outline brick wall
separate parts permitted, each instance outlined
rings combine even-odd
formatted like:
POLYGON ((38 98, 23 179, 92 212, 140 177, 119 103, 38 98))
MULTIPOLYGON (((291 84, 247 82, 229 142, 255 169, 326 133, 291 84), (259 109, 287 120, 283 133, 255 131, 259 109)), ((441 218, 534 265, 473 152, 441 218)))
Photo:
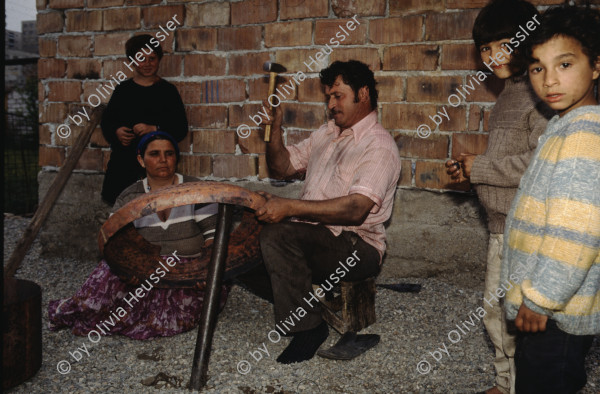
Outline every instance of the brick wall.
MULTIPOLYGON (((49 170, 61 166, 81 128, 71 124, 72 136, 64 139, 55 134, 56 128, 87 103, 88 96, 120 70, 131 76, 124 64, 124 42, 134 34, 145 32, 153 35, 175 15, 182 24, 161 43, 165 52, 159 74, 176 85, 186 106, 191 133, 180 145, 183 153, 180 170, 188 174, 210 179, 232 178, 254 180, 267 178, 265 145, 256 126, 247 139, 240 138, 235 131, 242 124, 254 125, 247 116, 256 114, 267 91, 267 82, 261 66, 267 59, 283 64, 293 73, 285 74, 288 82, 300 70, 307 78, 298 84, 283 105, 287 144, 299 142, 326 120, 326 113, 318 76, 305 65, 354 14, 360 24, 322 63, 323 67, 335 60, 358 59, 370 65, 379 84, 379 120, 395 137, 402 158, 403 168, 399 188, 452 189, 442 165, 450 155, 463 151, 479 153, 486 147, 488 114, 499 87, 488 79, 455 108, 448 106, 447 98, 461 85, 468 83, 479 63, 470 38, 473 21, 485 0, 256 0, 230 1, 138 0, 37 0, 37 27, 39 35, 40 165, 49 170), (416 130, 421 124, 436 125, 429 119, 445 106, 448 116, 428 138, 417 137, 416 130)), ((99 173, 104 170, 110 151, 98 128, 76 168, 99 173)), ((534 0, 534 5, 560 4, 563 0, 534 0)))

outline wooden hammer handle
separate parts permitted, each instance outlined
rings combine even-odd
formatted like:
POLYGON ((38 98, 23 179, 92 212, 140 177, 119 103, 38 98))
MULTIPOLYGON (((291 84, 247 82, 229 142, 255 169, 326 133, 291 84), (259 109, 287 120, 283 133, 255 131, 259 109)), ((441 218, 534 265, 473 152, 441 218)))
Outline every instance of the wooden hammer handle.
MULTIPOLYGON (((275 86, 277 75, 278 74, 274 72, 270 72, 270 74, 268 96, 269 97, 274 94, 275 90, 275 86)), ((267 124, 265 128, 265 132, 264 141, 266 142, 270 142, 271 132, 271 124, 267 124)), ((271 107, 269 104, 269 109, 271 109, 271 107)))

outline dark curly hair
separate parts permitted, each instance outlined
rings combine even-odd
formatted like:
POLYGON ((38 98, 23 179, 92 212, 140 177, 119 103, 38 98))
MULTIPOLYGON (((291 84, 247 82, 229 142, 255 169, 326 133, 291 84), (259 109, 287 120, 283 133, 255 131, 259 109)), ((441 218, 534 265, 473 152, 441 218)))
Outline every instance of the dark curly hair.
POLYGON ((534 32, 526 47, 526 59, 529 65, 535 61, 532 57, 533 48, 550 40, 555 36, 570 37, 576 40, 581 44, 583 53, 589 58, 590 64, 593 68, 595 63, 600 55, 600 11, 587 7, 581 7, 564 5, 550 8, 542 15, 541 24, 538 29, 534 32))
POLYGON ((534 16, 540 14, 534 6, 525 0, 492 0, 481 10, 475 20, 472 32, 474 42, 478 51, 480 46, 491 42, 514 37, 519 30, 520 26, 525 26, 534 16))
MULTIPOLYGON (((162 48, 158 42, 155 38, 148 34, 142 34, 130 38, 125 44, 126 54, 128 58, 135 58, 135 56, 142 48, 146 47, 149 49, 154 51, 157 56, 159 60, 163 58, 163 52, 162 48), (153 38, 156 44, 150 42, 153 38)), ((150 53, 144 51, 144 53, 150 53)))
POLYGON ((351 60, 346 62, 336 61, 320 72, 320 79, 322 84, 331 88, 338 76, 342 77, 343 82, 351 87, 355 95, 355 102, 359 102, 358 93, 359 89, 366 86, 369 91, 371 109, 377 109, 378 93, 376 89, 376 82, 373 73, 366 64, 356 60, 351 60))

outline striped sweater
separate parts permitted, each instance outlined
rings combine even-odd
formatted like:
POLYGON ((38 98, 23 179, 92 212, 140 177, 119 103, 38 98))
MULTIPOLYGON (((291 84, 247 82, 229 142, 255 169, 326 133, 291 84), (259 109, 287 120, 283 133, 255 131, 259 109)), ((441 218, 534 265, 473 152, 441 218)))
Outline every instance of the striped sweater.
POLYGON ((522 303, 535 312, 547 315, 556 322, 561 330, 574 335, 600 335, 600 106, 585 106, 573 110, 562 117, 555 116, 548 124, 546 131, 541 137, 533 158, 522 179, 507 219, 503 254, 501 282, 511 281, 513 285, 507 293, 505 303, 507 318, 514 320, 522 303))

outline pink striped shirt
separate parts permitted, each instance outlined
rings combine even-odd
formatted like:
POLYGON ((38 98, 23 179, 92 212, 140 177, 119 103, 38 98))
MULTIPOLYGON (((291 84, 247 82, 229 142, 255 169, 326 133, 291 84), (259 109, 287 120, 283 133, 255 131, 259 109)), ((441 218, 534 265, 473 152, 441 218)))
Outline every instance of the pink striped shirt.
POLYGON ((291 163, 297 171, 306 172, 306 178, 300 198, 304 200, 326 200, 345 196, 355 193, 365 195, 375 203, 365 221, 359 226, 349 226, 327 225, 334 235, 339 235, 343 231, 352 231, 358 234, 362 239, 376 248, 382 257, 386 248, 384 223, 391 215, 394 196, 401 168, 398 150, 393 138, 377 121, 377 112, 373 111, 353 126, 340 134, 340 128, 336 126, 333 120, 322 126, 308 138, 295 145, 287 147, 291 163))

